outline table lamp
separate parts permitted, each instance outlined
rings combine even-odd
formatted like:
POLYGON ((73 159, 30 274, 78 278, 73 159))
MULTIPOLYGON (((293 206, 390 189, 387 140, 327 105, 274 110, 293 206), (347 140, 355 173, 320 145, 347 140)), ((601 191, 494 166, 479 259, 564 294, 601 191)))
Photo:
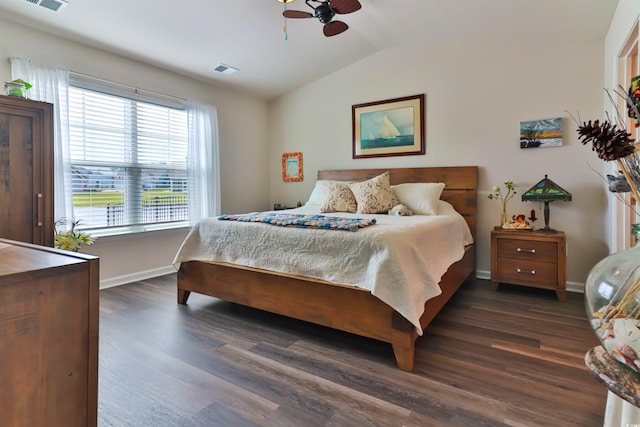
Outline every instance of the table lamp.
POLYGON ((522 195, 522 201, 537 201, 544 202, 544 213, 545 227, 539 230, 540 231, 556 232, 556 230, 549 228, 549 203, 555 200, 572 201, 572 195, 561 187, 548 178, 546 173, 544 179, 540 181, 528 190, 522 195))

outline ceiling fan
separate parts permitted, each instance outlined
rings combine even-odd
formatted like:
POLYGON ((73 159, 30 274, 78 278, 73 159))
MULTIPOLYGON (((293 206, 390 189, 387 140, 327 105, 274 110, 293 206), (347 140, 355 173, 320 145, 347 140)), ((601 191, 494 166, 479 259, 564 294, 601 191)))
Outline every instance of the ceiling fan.
POLYGON ((306 4, 314 10, 314 13, 295 10, 285 10, 282 15, 287 18, 318 18, 320 22, 324 24, 323 32, 326 37, 334 36, 343 32, 349 28, 347 24, 341 21, 332 21, 333 17, 337 14, 345 14, 352 13, 360 9, 362 4, 357 0, 305 0, 306 4), (317 4, 314 8, 312 2, 317 4))

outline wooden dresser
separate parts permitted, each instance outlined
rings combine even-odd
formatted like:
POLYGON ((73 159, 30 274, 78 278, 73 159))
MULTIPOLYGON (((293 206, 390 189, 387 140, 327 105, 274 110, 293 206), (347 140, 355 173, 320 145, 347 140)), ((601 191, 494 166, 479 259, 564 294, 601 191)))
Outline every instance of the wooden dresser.
POLYGON ((0 423, 3 427, 72 426, 97 426, 99 288, 99 261, 97 257, 14 241, 0 239, 0 396, 0 423))
POLYGON ((505 230, 493 230, 491 234, 491 284, 493 289, 497 290, 500 282, 554 290, 559 301, 566 301, 566 240, 564 232, 521 231, 505 230))

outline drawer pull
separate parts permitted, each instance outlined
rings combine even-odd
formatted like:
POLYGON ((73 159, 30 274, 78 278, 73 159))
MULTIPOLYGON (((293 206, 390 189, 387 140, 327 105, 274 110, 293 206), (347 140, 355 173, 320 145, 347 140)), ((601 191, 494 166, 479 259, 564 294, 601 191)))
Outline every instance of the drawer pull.
POLYGON ((516 250, 518 252, 527 252, 533 254, 537 253, 535 249, 524 250, 518 247, 516 250))
POLYGON ((521 273, 534 275, 536 274, 536 270, 524 271, 519 268, 516 269, 517 273, 521 273))

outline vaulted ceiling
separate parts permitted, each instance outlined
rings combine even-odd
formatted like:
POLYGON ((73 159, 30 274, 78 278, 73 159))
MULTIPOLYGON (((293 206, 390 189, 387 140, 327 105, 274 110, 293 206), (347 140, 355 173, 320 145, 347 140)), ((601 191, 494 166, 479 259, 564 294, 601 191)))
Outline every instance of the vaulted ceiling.
MULTIPOLYGON (((284 4, 274 0, 70 0, 61 12, 54 12, 30 2, 37 0, 1 0, 0 15, 5 19, 183 74, 201 80, 248 92, 267 100, 272 99, 377 52, 397 46, 465 40, 471 43, 487 43, 504 38, 566 41, 604 39, 618 0, 360 0, 363 8, 356 12, 335 17, 349 25, 349 30, 335 37, 324 37, 321 23, 316 19, 286 19, 288 37, 285 41, 283 10, 284 4), (221 74, 213 70, 220 62, 241 70, 233 75, 221 74)), ((296 0, 285 5, 289 9, 311 11, 304 0, 296 0)))

